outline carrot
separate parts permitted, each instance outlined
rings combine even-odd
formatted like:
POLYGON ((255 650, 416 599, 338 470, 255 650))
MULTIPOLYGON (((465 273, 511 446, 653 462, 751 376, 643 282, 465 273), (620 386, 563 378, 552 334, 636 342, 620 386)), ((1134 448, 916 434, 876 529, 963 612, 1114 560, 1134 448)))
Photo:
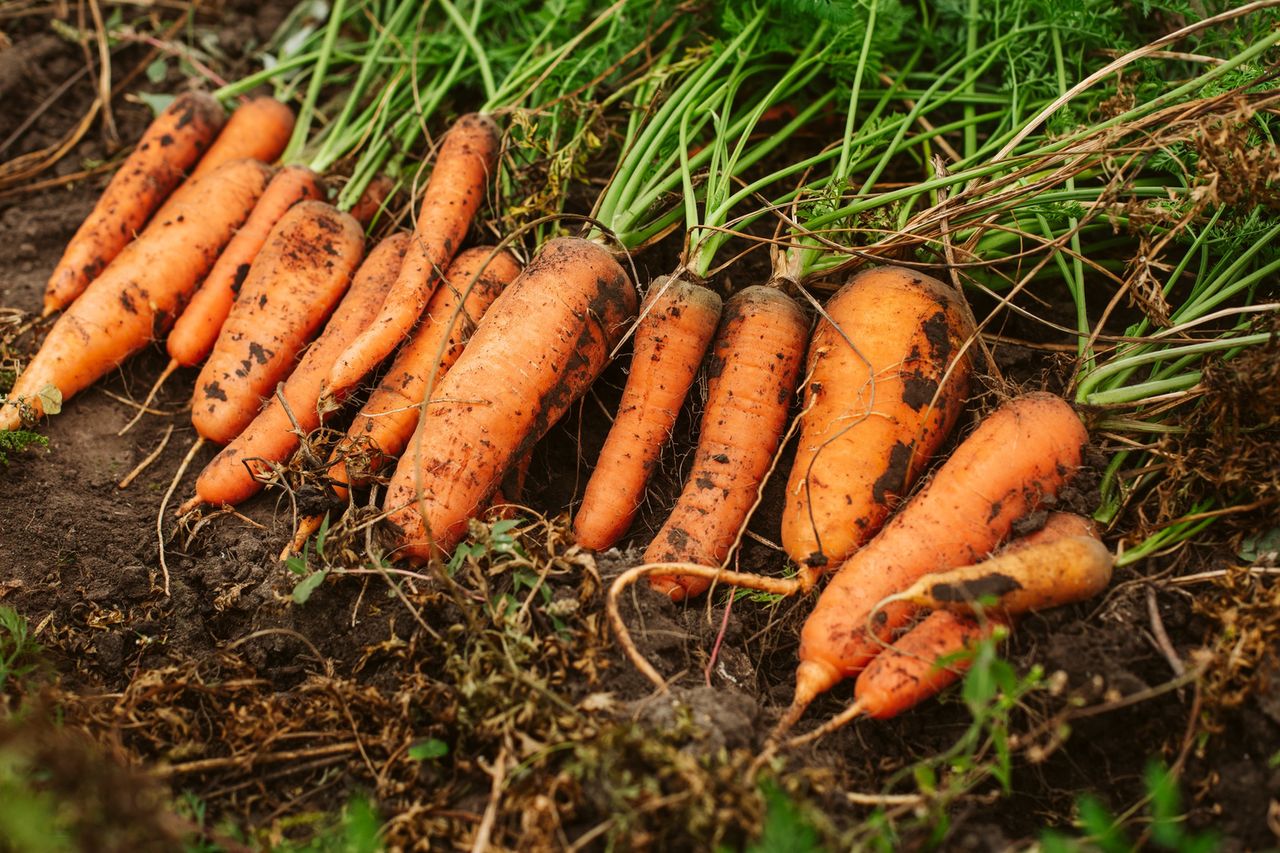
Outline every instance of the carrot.
POLYGON ((461 355, 478 322, 505 287, 520 274, 520 264, 506 251, 494 255, 492 247, 478 247, 462 252, 450 267, 444 286, 435 293, 417 330, 401 351, 334 450, 330 476, 340 497, 345 497, 345 484, 351 480, 344 457, 357 453, 367 457, 366 470, 372 472, 381 467, 385 460, 401 455, 419 420, 419 406, 430 383, 438 388, 441 379, 461 355))
MULTIPOLYGON (((879 719, 893 717, 931 697, 960 678, 971 661, 962 657, 945 666, 938 665, 939 659, 954 656, 995 631, 998 626, 1010 626, 1010 621, 1005 612, 986 610, 982 622, 970 615, 936 609, 874 658, 860 674, 855 685, 856 704, 865 715, 879 719)), ((992 559, 1007 559, 1035 549, 1082 538, 1101 547, 1093 523, 1074 513, 1051 513, 1043 528, 1033 533, 1011 541, 992 559)))
POLYGON ((284 150, 294 129, 295 117, 291 108, 269 96, 260 96, 244 103, 233 111, 225 126, 196 166, 188 180, 196 180, 211 172, 223 163, 236 159, 250 158, 269 164, 274 162, 284 150))
POLYGON ((297 354, 330 314, 349 284, 363 252, 363 234, 356 220, 321 201, 302 201, 292 207, 276 224, 252 265, 211 352, 197 379, 191 420, 202 437, 226 445, 247 426, 257 414, 263 400, 293 368, 297 354))
POLYGON ((390 177, 386 175, 379 175, 368 184, 349 212, 366 230, 387 202, 396 187, 396 182, 390 177))
POLYGON ((43 314, 47 316, 70 305, 125 247, 182 180, 184 171, 198 159, 223 124, 225 114, 217 101, 207 94, 190 92, 178 96, 149 126, 66 247, 46 286, 43 314))
POLYGON ((409 334, 439 283, 441 276, 462 242, 483 199, 487 181, 496 166, 499 146, 498 128, 488 116, 469 113, 458 120, 446 134, 427 185, 411 245, 400 274, 375 321, 342 355, 328 376, 329 394, 340 395, 360 381, 409 334))
POLYGON ((185 186, 174 195, 173 217, 153 220, 136 240, 129 244, 56 322, 37 353, 14 386, 0 413, 0 429, 15 429, 21 422, 22 408, 29 408, 31 414, 41 415, 40 391, 52 384, 66 400, 121 363, 129 355, 145 346, 170 324, 263 191, 270 177, 270 169, 254 160, 229 162, 199 184, 185 186))
MULTIPOLYGON (((718 566, 725 560, 750 512, 786 427, 790 404, 798 379, 808 333, 808 321, 796 302, 772 286, 751 286, 732 296, 726 305, 710 358, 708 396, 693 466, 683 491, 672 512, 644 554, 645 563, 690 563, 718 566)), ((705 578, 683 575, 651 575, 650 586, 677 600, 703 592, 710 584, 705 578)))
POLYGON ((423 559, 448 551, 465 532, 467 520, 481 512, 511 465, 540 439, 599 374, 636 309, 637 296, 627 276, 609 252, 596 244, 576 237, 548 241, 540 255, 496 299, 461 356, 439 384, 392 479, 384 505, 403 535, 402 554, 423 559))
POLYGON ((407 246, 407 235, 399 234, 382 241, 360 266, 348 291, 318 338, 308 347, 304 356, 277 393, 251 423, 209 463, 196 481, 197 500, 207 504, 237 504, 262 489, 262 477, 270 473, 272 464, 286 460, 298 447, 300 438, 296 430, 308 433, 320 426, 321 417, 317 409, 323 379, 336 356, 375 315, 397 274, 407 246))
POLYGON ((874 535, 949 433, 963 408, 972 364, 961 348, 974 330, 954 290, 936 279, 899 267, 883 267, 859 273, 829 300, 811 342, 797 451, 787 487, 781 534, 784 549, 812 584, 824 569, 836 566, 874 535))
POLYGON ((859 672, 881 650, 884 640, 908 621, 913 610, 903 603, 886 607, 875 619, 876 636, 868 634, 866 623, 873 607, 883 598, 906 587, 923 575, 975 562, 1008 535, 1015 521, 1051 501, 1080 466, 1088 435, 1072 408, 1062 399, 1047 393, 1035 393, 1012 399, 990 414, 877 536, 845 562, 825 588, 802 630, 795 702, 788 718, 793 719, 813 698, 846 676, 859 672))
POLYGON ((627 531, 644 496, 643 492, 714 334, 722 308, 720 297, 708 288, 680 278, 662 277, 654 280, 634 336, 634 356, 618 410, 573 522, 577 543, 597 551, 610 547, 627 531))

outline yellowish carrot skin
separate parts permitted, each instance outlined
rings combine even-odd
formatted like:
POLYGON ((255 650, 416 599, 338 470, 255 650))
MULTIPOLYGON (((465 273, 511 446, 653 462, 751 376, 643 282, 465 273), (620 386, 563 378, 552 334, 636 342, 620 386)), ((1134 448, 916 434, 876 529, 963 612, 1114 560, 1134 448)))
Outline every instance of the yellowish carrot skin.
POLYGON ((408 235, 400 234, 388 238, 375 247, 358 270, 350 288, 320 335, 307 349, 297 367, 251 424, 211 461, 197 479, 196 492, 201 502, 208 504, 236 504, 256 494, 264 486, 260 477, 270 474, 271 464, 286 461, 299 446, 300 439, 289 416, 290 411, 302 432, 308 433, 320 426, 321 416, 317 409, 322 383, 334 359, 377 313, 398 272, 407 244, 408 235), (288 405, 289 413, 279 398, 281 394, 288 405))
POLYGON ((165 344, 171 358, 183 367, 195 367, 208 356, 229 313, 237 293, 273 227, 293 205, 302 200, 320 198, 322 194, 317 174, 304 167, 288 166, 276 173, 246 221, 226 247, 176 323, 165 344))
POLYGON ((229 160, 249 158, 269 164, 274 163, 284 150, 294 129, 295 117, 291 107, 269 96, 260 96, 243 103, 234 110, 219 134, 190 175, 189 180, 199 179, 229 160))
POLYGON ((484 246, 463 251, 451 264, 444 286, 436 291, 418 328, 399 354, 333 451, 336 462, 329 471, 337 496, 345 498, 350 476, 344 456, 359 454, 364 471, 372 473, 403 452, 418 423, 420 405, 429 385, 436 386, 461 355, 478 322, 505 287, 518 276, 522 268, 513 255, 504 251, 494 254, 492 247, 484 246))
POLYGON ((71 240, 47 283, 44 299, 44 316, 64 308, 75 300, 84 290, 133 239, 156 210, 182 181, 186 169, 196 162, 214 138, 226 117, 222 108, 211 96, 200 93, 187 93, 177 97, 149 126, 71 240))
MULTIPOLYGON (((727 302, 708 365, 708 396, 692 470, 676 506, 643 555, 646 563, 691 563, 718 567, 725 559, 758 496, 759 487, 771 465, 787 423, 809 333, 809 322, 795 301, 774 287, 753 285, 737 293, 727 302)), ((687 575, 651 575, 650 586, 678 601, 706 590, 711 582, 704 577, 687 575)))
POLYGON ((870 543, 847 560, 825 588, 801 633, 796 705, 803 705, 841 680, 862 670, 893 633, 907 623, 915 609, 901 602, 884 607, 875 617, 875 636, 869 636, 866 623, 875 604, 901 590, 924 575, 977 562, 1009 534, 1015 522, 1053 498, 1080 466, 1088 435, 1071 406, 1052 394, 1034 393, 1010 400, 987 417, 923 487, 870 543))
POLYGON ((1070 537, 990 558, 979 563, 926 576, 893 598, 923 607, 960 613, 984 612, 988 609, 1010 614, 1050 608, 1088 599, 1105 589, 1110 582, 1114 560, 1111 552, 1098 540, 1087 537, 1070 537))
POLYGON ((363 254, 363 233, 355 219, 320 201, 304 201, 293 206, 279 221, 253 263, 215 345, 198 378, 193 399, 192 422, 202 437, 223 445, 231 441, 255 418, 264 400, 293 369, 298 354, 325 321, 345 292, 363 254))
MULTIPOLYGON (((876 656, 858 676, 855 688, 856 701, 867 716, 882 719, 893 717, 935 695, 958 680, 969 667, 972 659, 958 654, 1002 627, 1012 628, 1012 620, 1002 613, 988 610, 981 620, 965 614, 936 609, 876 656), (945 666, 939 662, 943 659, 952 659, 945 666)), ((1011 541, 1000 550, 1001 555, 1017 554, 1028 548, 1059 541, 1066 537, 1090 537, 1097 542, 1097 529, 1089 519, 1070 513, 1051 512, 1041 530, 1011 541)))
POLYGON ((327 393, 339 397, 363 379, 410 334, 462 242, 484 198, 487 183, 496 166, 501 137, 491 117, 471 113, 460 118, 447 132, 426 188, 410 248, 396 284, 375 321, 343 354, 330 372, 327 393))
POLYGON ((926 275, 898 267, 881 267, 858 274, 828 301, 810 345, 796 457, 789 478, 781 527, 782 547, 811 582, 838 565, 876 533, 953 428, 966 400, 972 364, 964 347, 974 330, 954 289, 926 275))
POLYGON ((199 185, 184 185, 175 195, 171 218, 153 220, 136 240, 132 241, 56 322, 37 353, 13 387, 9 399, 0 410, 0 429, 15 429, 21 424, 20 400, 37 416, 42 413, 39 395, 44 386, 54 385, 66 400, 113 369, 168 328, 264 190, 270 177, 270 169, 254 160, 229 162, 199 185))
POLYGON ((543 436, 600 373, 636 311, 637 295, 620 264, 600 245, 573 237, 553 240, 492 305, 457 362, 439 384, 393 476, 384 504, 391 522, 401 528, 403 545, 396 555, 424 560, 450 551, 466 531, 466 522, 483 511, 506 471, 543 436))
POLYGON ((682 279, 663 276, 654 280, 633 339, 634 353, 618 411, 586 488, 574 522, 575 537, 582 546, 600 551, 613 545, 627 532, 643 499, 645 487, 667 441, 717 327, 722 307, 720 297, 704 286, 682 279))

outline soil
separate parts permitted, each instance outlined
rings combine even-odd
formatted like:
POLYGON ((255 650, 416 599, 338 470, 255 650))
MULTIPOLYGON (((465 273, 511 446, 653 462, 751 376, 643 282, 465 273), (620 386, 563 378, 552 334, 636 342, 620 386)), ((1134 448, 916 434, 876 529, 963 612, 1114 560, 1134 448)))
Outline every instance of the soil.
MULTIPOLYGON (((117 436, 167 359, 155 345, 76 398, 40 428, 50 445, 15 455, 0 473, 0 603, 24 617, 45 651, 31 700, 51 712, 1 720, 0 750, 26 736, 56 789, 79 801, 87 849, 165 849, 193 832, 231 849, 237 837, 261 847, 310 836, 358 795, 369 796, 391 847, 470 846, 482 835, 503 848, 694 849, 744 846, 777 818, 776 803, 745 772, 788 700, 804 601, 761 602, 749 597, 679 607, 636 586, 623 611, 641 650, 674 684, 658 695, 621 655, 604 624, 602 587, 638 558, 636 550, 594 557, 571 546, 563 514, 584 483, 624 377, 617 364, 538 448, 526 502, 551 520, 520 528, 521 560, 499 548, 460 565, 453 578, 336 572, 301 605, 292 596, 300 577, 277 559, 293 528, 293 504, 282 488, 180 530, 170 510, 162 517, 169 590, 160 563, 156 524, 163 497, 195 437, 186 413, 195 371, 177 372, 133 431, 117 436), (163 451, 129 488, 115 485, 169 435, 163 451), (203 805, 200 813, 173 805, 189 793, 203 805), (123 805, 109 795, 123 787, 142 792, 123 805), (61 730, 38 722, 57 715, 61 730)), ((861 721, 773 763, 766 774, 828 845, 862 846, 891 837, 893 846, 985 850, 1027 846, 1049 827, 1073 834, 1082 795, 1095 796, 1114 815, 1145 812, 1145 770, 1153 760, 1177 768, 1188 831, 1212 830, 1225 850, 1259 850, 1280 844, 1280 678, 1264 670, 1228 702, 1226 685, 1176 677, 1222 651, 1223 613, 1200 607, 1203 587, 1170 585, 1165 576, 1228 566, 1230 556, 1209 548, 1122 571, 1105 599, 1026 618, 1003 651, 1016 673, 1043 672, 1042 684, 1006 713, 1012 759, 1008 790, 990 773, 919 808, 889 804, 879 825, 866 822, 874 807, 849 801, 848 793, 915 792, 909 769, 945 754, 972 727, 972 715, 956 690, 893 721, 861 721)), ((0 306, 37 314, 45 279, 105 182, 97 177, 0 197, 0 306)), ((0 52, 0 141, 85 62, 79 47, 51 39, 42 19, 28 17, 8 31, 13 51, 0 52), (26 85, 10 85, 21 65, 26 85)), ((687 411, 629 545, 642 547, 678 491, 697 422, 687 411)), ((2 155, 8 158, 49 145, 76 124, 93 93, 82 80, 32 123, 2 155)), ((222 39, 234 74, 237 52, 270 33, 286 4, 236 7, 202 23, 222 39)), ((781 500, 777 483, 767 491, 739 567, 775 570, 783 560, 772 547, 781 500)), ((1002 372, 1029 385, 1060 385, 1062 373, 1039 349, 992 341, 1002 372)), ((339 533, 303 570, 369 564, 365 539, 339 533)), ((97 124, 44 178, 62 176, 112 155, 97 124)), ((150 114, 126 95, 114 103, 120 139, 136 138, 150 114)), ((849 683, 813 705, 808 726, 838 711, 852 694, 849 683)), ((179 482, 170 506, 190 495, 195 474, 214 452, 206 447, 179 482)), ((115 56, 118 75, 145 57, 131 46, 115 56)), ((642 275, 664 272, 671 253, 645 259, 642 275)), ((955 782, 965 770, 944 758, 937 768, 955 782)), ((1124 829, 1136 843, 1149 842, 1140 820, 1124 829)), ((1035 338, 1014 323, 1000 334, 1035 338)))

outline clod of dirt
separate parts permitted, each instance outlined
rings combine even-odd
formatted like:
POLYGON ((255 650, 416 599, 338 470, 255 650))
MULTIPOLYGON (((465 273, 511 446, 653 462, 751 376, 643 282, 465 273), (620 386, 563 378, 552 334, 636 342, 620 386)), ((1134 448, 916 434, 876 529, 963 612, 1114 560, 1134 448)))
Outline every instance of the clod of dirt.
POLYGON ((661 731, 670 731, 684 720, 706 736, 700 740, 693 741, 684 748, 702 756, 711 755, 725 748, 745 748, 755 742, 759 708, 754 698, 744 691, 723 687, 712 688, 702 686, 693 688, 678 688, 656 697, 642 700, 631 705, 631 713, 638 713, 641 722, 661 731))

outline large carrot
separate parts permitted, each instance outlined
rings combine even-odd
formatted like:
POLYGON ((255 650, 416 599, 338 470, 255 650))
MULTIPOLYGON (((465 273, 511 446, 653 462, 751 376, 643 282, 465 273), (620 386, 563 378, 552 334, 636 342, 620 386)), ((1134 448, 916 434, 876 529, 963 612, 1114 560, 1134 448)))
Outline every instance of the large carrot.
POLYGON ((573 237, 554 240, 492 304, 461 356, 439 384, 392 479, 385 502, 391 520, 403 531, 401 554, 425 559, 449 550, 465 532, 467 520, 481 512, 511 465, 540 439, 598 375, 636 310, 637 294, 620 265, 600 245, 573 237))
MULTIPOLYGON (((798 380, 808 334, 808 320, 793 299, 771 286, 751 286, 732 296, 726 305, 709 362, 708 398, 692 469, 673 511, 643 556, 646 563, 692 563, 718 567, 726 558, 758 496, 759 487, 769 469, 787 423, 791 401, 798 380)), ((703 591, 710 585, 705 577, 686 575, 653 575, 650 584, 676 601, 703 591)))
POLYGON ((578 543, 598 551, 610 547, 627 531, 643 498, 643 492, 715 332, 722 308, 720 297, 707 288, 684 279, 664 276, 654 280, 634 336, 634 354, 618 411, 588 484, 573 524, 578 543))
POLYGON ((884 640, 908 621, 913 608, 902 604, 887 607, 876 616, 874 637, 865 625, 873 607, 882 599, 905 588, 923 575, 973 563, 984 556, 1009 534, 1014 522, 1052 499, 1080 466, 1088 435, 1073 409, 1060 398, 1043 392, 1012 399, 990 414, 877 536, 845 562, 823 592, 802 630, 795 702, 789 718, 794 718, 813 698, 847 676, 857 673, 883 648, 884 640))
POLYGON ((878 531, 894 506, 944 440, 964 407, 971 365, 962 348, 974 330, 955 290, 935 279, 900 267, 883 267, 859 273, 829 300, 811 342, 796 457, 788 481, 781 533, 783 548, 813 583, 825 568, 834 568, 878 531))
POLYGON ((193 92, 179 95, 149 126, 130 155, 111 180, 93 209, 72 238, 48 281, 44 298, 44 316, 48 315, 72 303, 141 230, 153 213, 182 180, 185 170, 197 160, 221 127, 225 117, 222 107, 209 95, 193 92))
MULTIPOLYGON (((520 263, 508 252, 493 253, 492 247, 478 247, 462 252, 450 267, 444 287, 437 290, 411 340, 404 346, 334 450, 335 463, 329 473, 335 484, 349 483, 349 475, 343 457, 354 452, 368 457, 367 471, 375 471, 385 460, 401 455, 419 420, 419 406, 430 384, 438 388, 441 379, 459 358, 476 326, 497 296, 520 272, 520 263)), ((339 484, 339 495, 346 493, 339 484)))
POLYGON ((363 234, 355 219, 320 201, 304 201, 293 206, 278 222, 254 262, 198 378, 193 400, 192 421, 201 437, 226 445, 254 419, 264 399, 293 368, 298 353, 330 314, 348 286, 363 253, 363 234))
POLYGON ((409 334, 429 301, 453 255, 457 252, 485 195, 488 180, 496 165, 500 140, 496 125, 487 115, 468 114, 459 119, 446 134, 427 185, 411 245, 400 274, 375 321, 358 337, 336 362, 328 378, 329 393, 339 396, 359 382, 409 334))
POLYGON ((297 448, 300 440, 295 428, 307 434, 319 426, 321 419, 317 406, 323 379, 336 356, 376 314, 400 267, 406 247, 405 235, 395 235, 379 243, 360 267, 349 289, 320 336, 308 347, 304 356, 277 393, 251 423, 205 467, 196 482, 197 501, 208 504, 237 504, 262 489, 261 477, 270 473, 271 464, 286 460, 297 448))
POLYGON ((250 158, 269 164, 274 162, 285 149, 295 124, 295 117, 291 108, 269 96, 260 96, 246 102, 235 109, 223 128, 191 174, 189 180, 195 180, 211 172, 223 163, 236 159, 250 158))

